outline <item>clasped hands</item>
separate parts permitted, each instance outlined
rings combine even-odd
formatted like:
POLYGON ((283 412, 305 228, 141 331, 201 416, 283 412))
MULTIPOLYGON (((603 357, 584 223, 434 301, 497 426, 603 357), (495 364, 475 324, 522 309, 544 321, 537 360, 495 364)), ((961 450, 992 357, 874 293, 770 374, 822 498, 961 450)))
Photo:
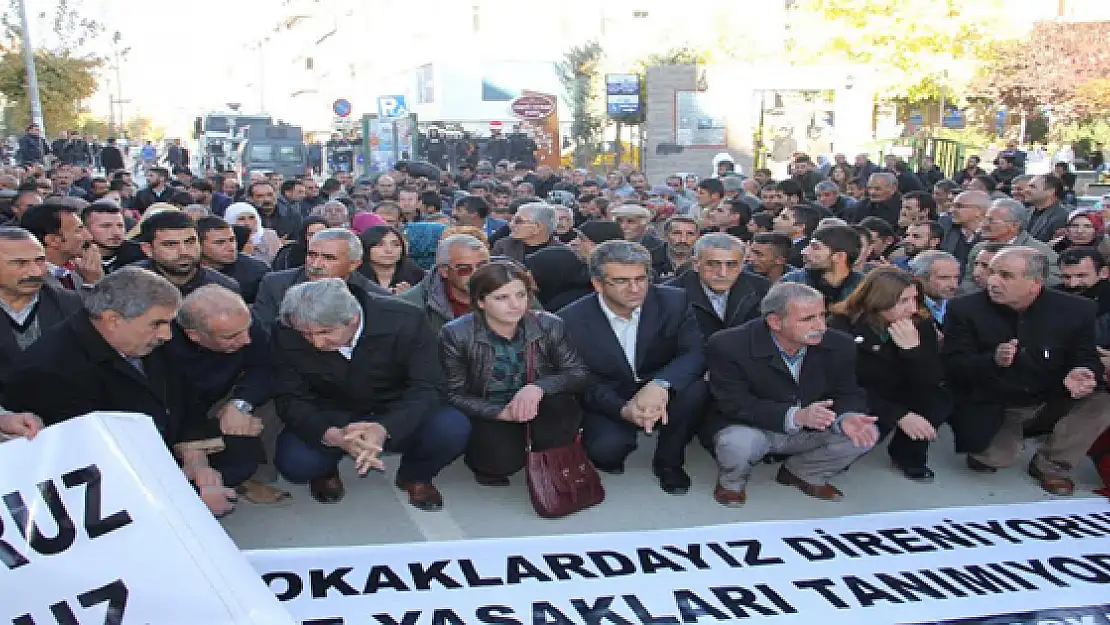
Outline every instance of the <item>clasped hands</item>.
POLYGON ((669 398, 669 394, 667 390, 655 383, 647 383, 622 408, 620 412, 621 417, 650 433, 658 422, 665 426, 668 422, 667 406, 669 398))
POLYGON ((502 410, 498 415, 497 420, 522 423, 533 420, 538 414, 538 408, 544 394, 543 389, 534 384, 527 384, 516 393, 513 398, 502 410))
POLYGON ((371 469, 385 471, 385 465, 380 456, 383 450, 388 434, 384 427, 377 423, 369 422, 354 422, 342 428, 330 428, 325 435, 325 443, 341 449, 354 458, 357 472, 364 477, 371 469))
MULTIPOLYGON (((852 442, 856 447, 870 447, 878 442, 879 434, 876 425, 876 417, 859 414, 849 414, 840 420, 840 427, 842 431, 852 442)), ((836 422, 837 414, 831 409, 834 404, 834 400, 820 400, 798 410, 794 415, 794 421, 799 426, 815 430, 826 430, 836 422)))

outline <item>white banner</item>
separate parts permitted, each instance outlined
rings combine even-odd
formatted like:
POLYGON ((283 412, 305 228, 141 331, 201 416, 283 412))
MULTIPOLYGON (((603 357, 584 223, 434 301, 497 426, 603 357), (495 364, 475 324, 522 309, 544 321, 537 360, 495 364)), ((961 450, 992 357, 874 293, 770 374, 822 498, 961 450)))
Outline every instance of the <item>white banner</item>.
POLYGON ((672 625, 683 623, 712 623, 757 618, 773 624, 868 625, 945 622, 959 618, 961 623, 1110 623, 1110 510, 1105 499, 1076 499, 1038 503, 907 512, 784 522, 766 522, 659 531, 300 550, 256 551, 247 555, 272 590, 302 625, 368 625, 585 623, 672 625))
POLYGON ((293 625, 292 621, 190 487, 148 417, 134 414, 96 413, 45 429, 34 441, 16 440, 0 444, 0 623, 19 625, 176 625, 293 625))

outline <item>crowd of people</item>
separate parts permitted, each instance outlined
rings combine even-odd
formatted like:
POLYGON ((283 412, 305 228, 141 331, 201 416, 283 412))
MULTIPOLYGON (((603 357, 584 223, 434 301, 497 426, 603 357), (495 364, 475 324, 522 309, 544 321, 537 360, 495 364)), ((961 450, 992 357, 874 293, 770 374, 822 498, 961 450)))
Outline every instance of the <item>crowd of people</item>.
POLYGON ((916 173, 894 156, 878 167, 865 154, 819 166, 805 153, 793 156, 789 178, 775 181, 765 169, 740 177, 729 159, 717 162, 715 176, 669 175, 658 184, 626 165, 605 174, 508 162, 464 164, 457 175, 405 160, 375 179, 257 176, 241 182, 232 172, 150 168, 140 190, 124 166, 97 175, 89 164, 32 162, 1 171, 0 306, 10 323, 0 325, 0 430, 19 436, 96 410, 149 414, 199 495, 217 516, 232 511, 239 496, 264 505, 290 497, 275 479, 306 485, 317 502, 338 503, 346 493, 337 466, 349 456, 361 474, 385 468, 384 452, 400 453, 396 484, 421 511, 445 506, 435 476, 460 457, 482 486, 503 487, 524 466, 526 453, 581 442, 596 469, 619 476, 637 444, 652 444, 654 476, 668 495, 689 492, 686 451, 695 439, 716 459, 714 499, 723 506, 744 505, 751 469, 762 462, 782 463, 775 481, 822 500, 841 499, 833 479, 884 440, 893 466, 911 481, 933 481, 928 449, 947 422, 969 470, 989 474, 1016 464, 1027 438, 1046 434, 1026 470, 1045 491, 1062 496, 1074 492, 1073 469, 1106 444, 1110 412, 1104 377, 1110 357, 1110 271, 1105 227, 1110 198, 1093 210, 1068 211, 1066 182, 1056 175, 1024 175, 1015 153, 1003 153, 993 173, 977 173, 978 162, 949 179, 928 161, 916 173))

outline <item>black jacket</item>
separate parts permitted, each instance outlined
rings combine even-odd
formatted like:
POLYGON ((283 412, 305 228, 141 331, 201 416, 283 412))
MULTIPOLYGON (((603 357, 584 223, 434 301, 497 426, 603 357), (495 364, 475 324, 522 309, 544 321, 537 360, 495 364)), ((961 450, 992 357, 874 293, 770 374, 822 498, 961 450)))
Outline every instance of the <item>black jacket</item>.
POLYGON ((914 322, 920 337, 920 346, 910 350, 901 349, 889 339, 883 340, 872 325, 863 321, 853 322, 843 315, 834 315, 829 320, 829 327, 842 331, 853 337, 857 349, 856 380, 866 393, 871 415, 877 417, 880 430, 884 433, 895 430, 898 421, 909 412, 914 412, 934 423, 942 422, 950 410, 951 403, 946 389, 942 388, 944 373, 939 353, 939 342, 932 317, 914 322))
POLYGON ((364 327, 349 361, 337 352, 321 352, 306 341, 298 330, 279 324, 274 333, 272 360, 275 372, 274 387, 277 413, 291 431, 309 443, 319 443, 329 427, 343 427, 360 417, 369 415, 386 429, 390 437, 399 442, 414 433, 421 421, 441 406, 443 377, 435 336, 427 324, 421 310, 397 298, 374 297, 352 288, 361 308, 364 327))
MULTIPOLYGON (((39 326, 40 338, 47 333, 49 329, 61 323, 68 317, 82 309, 81 297, 74 292, 55 286, 48 282, 42 286, 39 295, 38 308, 36 313, 39 326)), ((5 383, 13 363, 18 360, 23 353, 16 341, 10 320, 6 323, 0 321, 0 395, 2 395, 5 383)), ((6 318, 6 313, 0 313, 0 319, 6 318)))
POLYGON ((385 285, 379 285, 377 279, 369 262, 365 261, 359 267, 357 271, 363 275, 370 281, 388 290, 395 288, 398 284, 404 282, 414 286, 422 281, 426 272, 408 257, 402 257, 392 276, 389 284, 385 285))
POLYGON ((801 367, 800 380, 796 382, 780 353, 765 320, 756 319, 742 326, 721 331, 709 340, 707 351, 710 390, 715 400, 714 410, 706 424, 706 434, 710 436, 729 425, 745 425, 772 432, 785 432, 787 410, 792 407, 803 408, 816 401, 834 400, 833 410, 839 415, 847 413, 867 413, 867 397, 856 381, 856 348, 850 336, 836 330, 827 330, 820 344, 808 347, 801 367))
POLYGON ((523 262, 531 273, 537 287, 537 297, 546 310, 556 311, 582 297, 595 292, 591 282, 588 267, 569 246, 560 245, 547 247, 527 256, 523 262))
POLYGON ((895 193, 893 196, 882 202, 875 202, 868 198, 856 203, 853 209, 853 217, 846 220, 852 223, 858 223, 867 217, 872 216, 881 218, 888 222, 892 228, 897 229, 902 205, 902 198, 900 193, 895 193))
POLYGON ((176 370, 180 371, 200 405, 207 409, 230 394, 232 398, 247 401, 257 408, 272 399, 270 351, 270 337, 265 327, 254 319, 249 330, 251 342, 234 353, 213 352, 198 345, 188 338, 182 328, 175 322, 173 326, 173 339, 164 346, 176 370))
POLYGON ((941 350, 947 378, 960 407, 970 418, 952 420, 958 449, 976 452, 986 447, 1001 425, 1004 407, 1034 405, 1068 399, 1069 395, 1062 381, 1074 367, 1087 367, 1102 381, 1103 369, 1095 348, 1095 318, 1097 306, 1093 301, 1046 288, 1028 309, 1020 313, 1010 308, 992 303, 985 291, 958 297, 949 302, 943 329, 944 339, 941 350), (995 364, 994 356, 997 346, 1015 338, 1018 342, 1018 356, 1010 367, 1002 368, 995 364))
POLYGON ((34 163, 42 163, 46 154, 51 152, 49 145, 41 135, 33 135, 29 133, 22 134, 18 141, 18 156, 20 164, 23 165, 34 163))
POLYGON ((244 300, 249 304, 253 303, 256 298, 262 278, 270 272, 270 268, 265 262, 239 252, 234 262, 219 269, 219 273, 231 278, 238 283, 244 300))
POLYGON ((141 214, 145 212, 147 208, 156 203, 163 202, 169 202, 175 191, 173 187, 167 184, 163 188, 160 193, 155 193, 150 187, 145 187, 136 192, 133 204, 133 208, 141 214))
POLYGON ((113 272, 124 266, 141 261, 147 260, 146 256, 143 252, 141 246, 133 241, 129 240, 124 240, 114 254, 110 259, 102 260, 103 267, 106 274, 113 272))
POLYGON ((110 145, 103 147, 100 153, 101 164, 106 173, 110 174, 112 171, 125 169, 124 159, 122 154, 118 147, 110 145))
MULTIPOLYGON (((440 332, 440 356, 446 375, 446 393, 448 402, 470 417, 493 420, 504 410, 504 405, 489 401, 487 392, 495 356, 488 327, 481 319, 472 313, 447 323, 440 332)), ((531 382, 543 389, 545 395, 582 392, 589 381, 589 369, 567 339, 563 322, 558 316, 544 312, 529 312, 522 320, 525 358, 531 382)))
POLYGON ((770 283, 765 277, 745 271, 741 273, 728 294, 724 318, 718 317, 706 293, 698 273, 692 270, 670 280, 665 285, 683 289, 686 293, 701 331, 707 341, 715 333, 726 328, 739 326, 760 316, 760 303, 770 288, 770 283))
POLYGON ((11 410, 32 412, 40 416, 48 426, 95 411, 134 412, 149 415, 168 446, 184 443, 203 443, 206 448, 221 448, 218 425, 207 420, 204 410, 186 390, 181 376, 173 367, 163 346, 141 359, 145 374, 138 371, 104 340, 85 313, 77 313, 48 331, 22 355, 11 371, 5 393, 5 407, 11 410))
POLYGON ((557 313, 565 323, 572 346, 582 355, 595 381, 584 393, 584 410, 619 420, 621 407, 639 390, 641 383, 657 379, 667 380, 675 391, 680 391, 693 382, 703 378, 705 367, 702 335, 693 317, 685 291, 665 286, 651 286, 640 310, 635 359, 636 371, 632 370, 605 314, 601 308, 598 294, 581 298, 557 313))

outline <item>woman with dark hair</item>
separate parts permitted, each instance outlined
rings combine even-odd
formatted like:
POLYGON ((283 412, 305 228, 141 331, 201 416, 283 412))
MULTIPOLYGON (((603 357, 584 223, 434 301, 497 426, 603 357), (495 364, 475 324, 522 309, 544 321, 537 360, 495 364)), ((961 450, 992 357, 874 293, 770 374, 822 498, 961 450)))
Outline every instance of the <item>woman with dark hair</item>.
POLYGON ((832 182, 836 183, 841 194, 847 194, 847 183, 855 177, 850 167, 846 164, 836 164, 830 171, 829 178, 832 182))
POLYGON ((1050 246, 1058 253, 1071 247, 1080 246, 1099 247, 1105 235, 1105 225, 1101 211, 1081 210, 1071 211, 1067 222, 1064 236, 1058 238, 1050 242, 1050 246))
POLYGON ((421 281, 426 273, 408 255, 407 246, 403 236, 397 228, 386 225, 376 225, 367 228, 359 236, 364 246, 364 259, 358 270, 369 279, 397 294, 402 293, 421 281))
POLYGON ((950 410, 949 396, 942 386, 943 374, 936 331, 924 302, 924 290, 916 280, 907 273, 893 267, 880 267, 871 271, 848 299, 832 307, 829 327, 852 334, 858 347, 856 372, 858 384, 866 391, 872 415, 877 417, 881 436, 894 433, 888 449, 892 462, 908 479, 921 482, 932 482, 935 473, 926 465, 929 442, 936 439, 937 429, 946 419, 950 410))
POLYGON ((525 466, 527 438, 536 451, 572 444, 580 429, 581 409, 574 394, 583 391, 589 381, 589 369, 568 340, 562 320, 553 314, 529 309, 535 286, 529 272, 513 260, 501 260, 488 263, 473 273, 469 286, 471 312, 445 324, 440 333, 441 358, 446 372, 448 402, 469 416, 473 426, 464 460, 480 485, 508 486, 508 477, 525 466))
POLYGON ((327 228, 327 221, 321 216, 309 216, 302 221, 298 239, 283 246, 275 256, 272 265, 273 272, 304 266, 307 253, 307 243, 316 233, 327 228))

